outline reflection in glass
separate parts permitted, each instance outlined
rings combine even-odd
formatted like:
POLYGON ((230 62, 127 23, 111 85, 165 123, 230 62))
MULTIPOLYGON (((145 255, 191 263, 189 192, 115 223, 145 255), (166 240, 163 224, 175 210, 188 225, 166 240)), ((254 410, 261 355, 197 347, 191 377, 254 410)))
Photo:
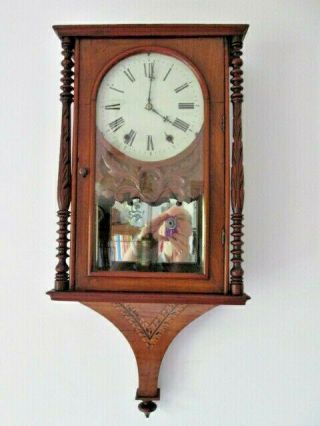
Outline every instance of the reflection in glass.
POLYGON ((130 270, 176 272, 203 272, 201 247, 202 235, 202 199, 193 201, 189 203, 180 203, 173 199, 157 206, 151 206, 137 199, 130 202, 115 202, 112 206, 105 198, 101 197, 97 200, 96 213, 96 239, 95 270, 130 270))

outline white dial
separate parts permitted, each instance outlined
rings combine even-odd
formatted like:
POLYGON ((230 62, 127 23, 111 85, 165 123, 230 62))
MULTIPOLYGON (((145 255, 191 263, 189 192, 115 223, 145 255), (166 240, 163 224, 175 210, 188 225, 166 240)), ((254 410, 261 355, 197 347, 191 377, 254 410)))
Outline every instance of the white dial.
POLYGON ((202 90, 198 79, 190 67, 184 62, 170 55, 151 52, 131 55, 120 61, 108 71, 102 80, 98 91, 96 108, 96 122, 98 130, 103 134, 105 139, 113 146, 130 157, 142 161, 161 161, 175 156, 190 146, 202 128, 204 116, 204 103, 202 90))

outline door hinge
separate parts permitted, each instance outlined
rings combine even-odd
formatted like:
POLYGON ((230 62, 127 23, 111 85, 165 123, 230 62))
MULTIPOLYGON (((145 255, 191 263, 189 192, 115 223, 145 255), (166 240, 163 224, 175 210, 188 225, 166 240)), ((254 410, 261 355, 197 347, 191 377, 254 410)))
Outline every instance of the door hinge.
POLYGON ((225 229, 223 228, 222 227, 221 234, 221 241, 222 245, 225 245, 225 237, 226 237, 225 233, 225 229))

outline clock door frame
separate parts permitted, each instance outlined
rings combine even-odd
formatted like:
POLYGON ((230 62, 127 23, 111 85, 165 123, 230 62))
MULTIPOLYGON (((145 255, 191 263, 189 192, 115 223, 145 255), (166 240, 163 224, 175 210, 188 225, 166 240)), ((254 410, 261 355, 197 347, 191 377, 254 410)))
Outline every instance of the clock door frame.
POLYGON ((228 105, 229 101, 228 86, 228 49, 226 41, 223 37, 205 38, 168 38, 157 39, 133 38, 100 39, 96 40, 82 38, 76 40, 75 53, 75 99, 73 139, 74 143, 73 160, 72 244, 71 249, 71 287, 76 290, 130 291, 159 292, 208 293, 223 294, 228 293, 228 270, 229 255, 227 251, 229 214, 229 155, 228 122, 228 105), (206 166, 204 172, 210 171, 206 187, 210 194, 206 201, 209 226, 206 229, 206 261, 208 267, 203 274, 186 273, 132 272, 105 271, 92 272, 90 267, 91 261, 90 247, 92 243, 90 216, 93 207, 92 198, 93 181, 95 177, 93 162, 92 136, 94 132, 89 117, 94 116, 90 102, 96 82, 107 62, 123 54, 129 49, 151 48, 155 46, 159 49, 168 48, 181 53, 182 57, 188 57, 205 79, 209 90, 209 110, 207 119, 210 127, 210 149, 205 147, 204 155, 215 167, 206 166), (85 167, 89 169, 89 176, 85 179, 79 175, 79 170, 85 167), (96 64, 94 57, 99 58, 96 64))

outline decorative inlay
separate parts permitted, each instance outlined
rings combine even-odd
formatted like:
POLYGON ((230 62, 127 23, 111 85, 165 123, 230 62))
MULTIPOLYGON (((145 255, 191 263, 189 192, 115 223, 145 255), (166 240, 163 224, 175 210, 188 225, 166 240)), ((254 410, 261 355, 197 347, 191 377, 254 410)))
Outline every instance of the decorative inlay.
POLYGON ((124 303, 113 304, 124 316, 134 328, 148 347, 155 345, 163 334, 167 329, 171 321, 181 313, 188 305, 181 305, 169 304, 164 306, 164 307, 150 322, 143 318, 136 308, 132 304, 124 303))

